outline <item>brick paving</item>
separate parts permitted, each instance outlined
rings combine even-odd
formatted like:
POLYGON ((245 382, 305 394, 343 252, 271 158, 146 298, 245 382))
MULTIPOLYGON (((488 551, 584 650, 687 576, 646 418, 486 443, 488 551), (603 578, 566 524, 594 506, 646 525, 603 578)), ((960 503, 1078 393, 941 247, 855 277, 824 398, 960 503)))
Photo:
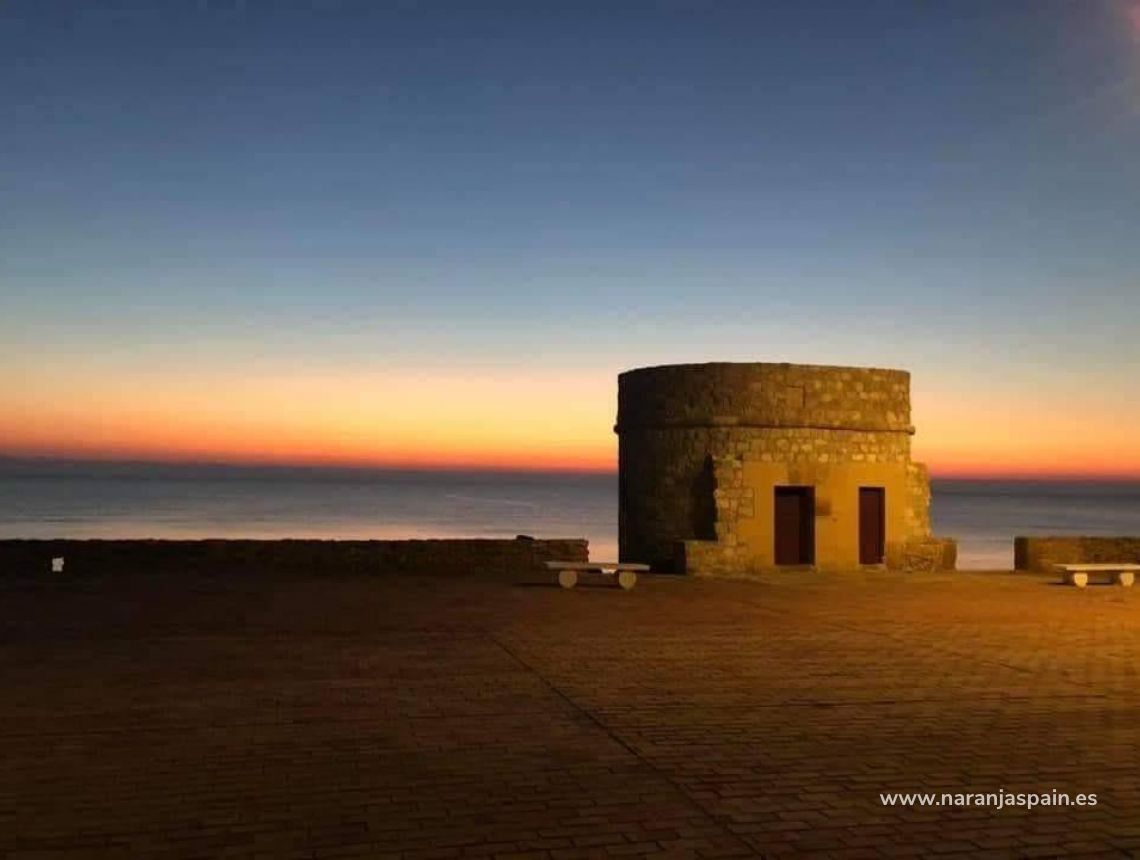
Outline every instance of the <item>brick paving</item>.
POLYGON ((839 857, 1137 856, 1140 850, 1140 589, 1060 587, 1030 576, 966 574, 932 576, 788 574, 750 583, 648 578, 633 591, 529 587, 493 580, 313 576, 309 578, 111 577, 0 580, 0 854, 7 857, 513 858, 802 856, 839 857), (1096 807, 884 807, 879 792, 1046 792, 1097 793, 1096 807))

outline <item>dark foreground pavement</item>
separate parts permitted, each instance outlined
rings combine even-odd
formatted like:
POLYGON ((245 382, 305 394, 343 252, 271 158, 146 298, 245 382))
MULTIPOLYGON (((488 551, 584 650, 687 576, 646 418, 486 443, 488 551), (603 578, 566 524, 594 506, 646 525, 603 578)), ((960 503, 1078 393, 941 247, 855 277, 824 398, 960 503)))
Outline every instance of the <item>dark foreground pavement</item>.
POLYGON ((135 578, 0 580, 0 854, 12 857, 368 857, 821 856, 1132 856, 1140 851, 1140 589, 1066 588, 1015 576, 787 575, 759 583, 645 580, 632 592, 581 588, 573 592, 490 581, 421 578, 135 578), (881 792, 1044 793, 1096 793, 1097 805, 1025 808, 884 806, 881 792))

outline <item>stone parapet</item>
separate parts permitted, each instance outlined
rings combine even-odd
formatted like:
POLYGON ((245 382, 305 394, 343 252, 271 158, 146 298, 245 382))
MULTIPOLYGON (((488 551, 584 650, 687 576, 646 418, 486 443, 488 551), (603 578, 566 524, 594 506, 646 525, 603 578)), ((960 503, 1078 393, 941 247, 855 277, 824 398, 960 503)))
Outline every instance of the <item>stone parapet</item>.
POLYGON ((0 575, 32 575, 49 573, 52 558, 65 558, 64 575, 173 573, 237 575, 254 573, 311 574, 319 575, 408 573, 421 575, 512 576, 542 570, 544 560, 588 561, 588 542, 584 539, 534 539, 522 536, 515 539, 351 540, 0 540, 0 575))
POLYGON ((1054 564, 1107 563, 1140 563, 1140 536, 1103 537, 1099 536, 1053 536, 1031 537, 1020 536, 1014 538, 1015 570, 1052 573, 1054 564))

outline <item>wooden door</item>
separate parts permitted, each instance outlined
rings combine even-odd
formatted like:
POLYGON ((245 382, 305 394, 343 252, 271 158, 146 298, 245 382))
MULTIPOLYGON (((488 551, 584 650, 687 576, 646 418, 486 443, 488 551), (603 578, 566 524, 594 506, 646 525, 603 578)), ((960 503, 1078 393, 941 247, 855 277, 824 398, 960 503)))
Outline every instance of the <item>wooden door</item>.
POLYGON ((885 489, 880 487, 859 487, 859 564, 883 564, 885 551, 885 489))
POLYGON ((814 563, 814 489, 810 487, 775 487, 774 524, 775 564, 780 565, 809 565, 814 563))

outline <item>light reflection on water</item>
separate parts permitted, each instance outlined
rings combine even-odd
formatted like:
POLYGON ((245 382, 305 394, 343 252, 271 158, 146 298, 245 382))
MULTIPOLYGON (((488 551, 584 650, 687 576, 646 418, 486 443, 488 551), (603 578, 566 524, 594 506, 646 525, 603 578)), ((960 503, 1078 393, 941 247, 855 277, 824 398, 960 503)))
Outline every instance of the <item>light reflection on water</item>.
MULTIPOLYGON (((611 475, 468 473, 359 473, 199 469, 194 467, 119 467, 115 472, 93 467, 82 473, 0 474, 0 537, 37 538, 279 538, 378 539, 466 537, 511 538, 520 533, 541 537, 587 537, 593 559, 617 557, 617 480, 611 475)), ((1079 483, 1075 484, 976 481, 934 481, 934 533, 959 538, 959 567, 1001 569, 1013 566, 1013 536, 1051 534, 1140 535, 1140 484, 1079 483)))
POLYGON ((608 475, 468 473, 275 474, 266 476, 243 470, 224 476, 212 473, 196 478, 188 468, 178 474, 97 476, 0 476, 0 537, 49 538, 301 538, 338 539, 512 538, 521 533, 539 537, 588 537, 593 558, 616 557, 616 477, 608 475))

